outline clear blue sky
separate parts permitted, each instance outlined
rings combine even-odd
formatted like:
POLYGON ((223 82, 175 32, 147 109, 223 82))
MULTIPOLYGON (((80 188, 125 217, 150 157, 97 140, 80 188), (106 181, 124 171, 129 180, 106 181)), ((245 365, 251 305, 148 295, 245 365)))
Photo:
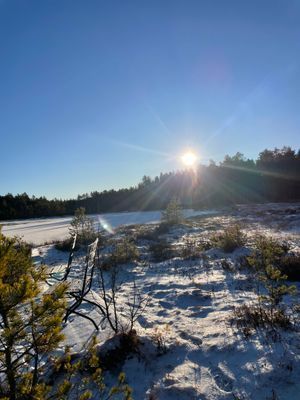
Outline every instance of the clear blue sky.
POLYGON ((200 153, 204 162, 211 158, 220 161, 226 155, 240 151, 248 157, 255 157, 262 149, 290 145, 298 150, 300 134, 300 0, 222 0, 218 1, 166 0, 106 1, 92 0, 0 0, 0 132, 1 138, 0 177, 0 193, 23 193, 68 198, 88 191, 124 187, 137 183, 144 174, 152 176, 181 167, 175 157, 190 146, 200 153))

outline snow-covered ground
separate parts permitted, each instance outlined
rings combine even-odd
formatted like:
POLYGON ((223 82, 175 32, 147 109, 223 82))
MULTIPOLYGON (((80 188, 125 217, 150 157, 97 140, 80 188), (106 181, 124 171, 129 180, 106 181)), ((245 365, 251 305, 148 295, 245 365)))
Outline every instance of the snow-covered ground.
MULTIPOLYGON (((25 241, 37 245, 63 239, 68 236, 69 231, 69 227, 72 217, 59 217, 55 218, 43 218, 7 221, 0 221, 3 233, 8 236, 21 236, 25 241)), ((90 215, 90 217, 94 219, 96 228, 97 227, 112 231, 117 227, 121 225, 137 224, 154 223, 159 221, 161 217, 161 211, 144 211, 142 212, 131 212, 111 213, 95 215, 90 215)), ((214 214, 215 210, 207 211, 184 210, 184 216, 189 217, 199 215, 207 215, 214 214)))
MULTIPOLYGON (((178 256, 162 262, 154 262, 149 257, 149 243, 143 239, 137 242, 143 261, 120 267, 120 278, 123 283, 118 295, 121 309, 128 298, 134 280, 141 293, 149 296, 149 304, 135 325, 141 342, 139 354, 128 358, 121 368, 126 374, 127 381, 133 389, 133 399, 138 400, 150 399, 169 400, 217 400, 221 399, 258 400, 276 399, 289 400, 299 399, 300 387, 300 339, 299 330, 279 331, 279 336, 275 339, 264 329, 255 331, 247 338, 232 322, 234 307, 256 300, 253 278, 249 271, 238 268, 237 259, 248 251, 253 237, 259 233, 265 233, 287 241, 293 251, 300 252, 300 204, 263 205, 241 206, 228 212, 209 216, 203 215, 193 218, 191 223, 172 230, 165 238, 177 249, 190 238, 207 239, 210 234, 234 222, 239 222, 249 239, 249 245, 226 255, 219 249, 209 249, 196 259, 186 260, 178 256), (162 339, 166 352, 158 352, 154 340, 159 334, 162 339), (222 262, 225 258, 231 269, 222 268, 222 262)), ((66 342, 74 352, 80 352, 95 332, 91 322, 73 315, 64 327, 66 342)), ((53 268, 66 263, 68 254, 56 250, 52 244, 34 248, 33 256, 36 263, 44 262, 53 268)), ((113 335, 108 326, 103 326, 97 337, 101 345, 113 335)), ((73 278, 77 278, 83 262, 82 255, 78 254, 74 260, 73 278)), ((84 307, 81 311, 99 320, 98 311, 84 307)), ((137 227, 127 227, 122 234, 133 235, 137 232, 137 227)), ((99 290, 97 276, 92 287, 96 297, 99 290)), ((116 240, 121 234, 117 229, 114 234, 109 235, 109 240, 116 240)), ((292 301, 299 302, 300 286, 298 281, 298 293, 292 301)), ((147 225, 145 229, 152 230, 153 226, 147 225)))

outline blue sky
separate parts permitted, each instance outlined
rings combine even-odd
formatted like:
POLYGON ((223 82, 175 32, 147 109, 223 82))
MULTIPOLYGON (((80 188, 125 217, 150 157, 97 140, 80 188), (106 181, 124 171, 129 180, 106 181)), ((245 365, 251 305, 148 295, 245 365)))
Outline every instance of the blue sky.
POLYGON ((151 176, 179 168, 178 156, 187 148, 194 148, 206 163, 210 158, 220 161, 226 155, 240 151, 248 157, 255 157, 262 149, 290 145, 298 150, 300 133, 300 0, 205 1, 197 0, 106 1, 96 0, 0 0, 0 124, 1 146, 0 169, 0 193, 23 193, 66 198, 90 191, 124 187, 136 184, 144 174, 151 176))

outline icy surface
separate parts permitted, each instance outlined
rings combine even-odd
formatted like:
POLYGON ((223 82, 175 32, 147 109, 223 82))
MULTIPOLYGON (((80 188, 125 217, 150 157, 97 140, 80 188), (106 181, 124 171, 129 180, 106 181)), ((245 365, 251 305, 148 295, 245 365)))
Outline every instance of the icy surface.
MULTIPOLYGON (((63 239, 69 234, 69 227, 72 217, 58 217, 56 218, 45 218, 5 221, 0 221, 4 234, 8 236, 12 236, 16 235, 22 237, 25 241, 37 245, 63 239)), ((121 225, 153 223, 158 222, 161 217, 161 211, 150 211, 148 212, 133 212, 111 213, 88 216, 94 219, 96 227, 112 230, 121 225)), ((184 216, 189 217, 199 215, 208 215, 216 213, 216 211, 204 211, 184 210, 184 216)))

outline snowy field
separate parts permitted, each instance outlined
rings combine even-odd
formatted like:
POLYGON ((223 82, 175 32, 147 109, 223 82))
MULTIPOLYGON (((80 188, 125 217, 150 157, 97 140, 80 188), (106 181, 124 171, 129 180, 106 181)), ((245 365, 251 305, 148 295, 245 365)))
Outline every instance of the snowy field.
MULTIPOLYGON (((44 218, 19 220, 5 221, 0 221, 3 233, 8 236, 20 236, 26 241, 36 245, 59 240, 66 238, 69 232, 69 227, 72 217, 44 218)), ((148 212, 133 212, 111 213, 95 215, 90 215, 90 217, 94 219, 96 229, 98 228, 112 231, 116 228, 121 225, 155 223, 159 221, 161 217, 161 211, 150 211, 148 212)), ((207 215, 215 213, 215 211, 202 211, 184 210, 184 216, 189 217, 199 215, 207 215)))
MULTIPOLYGON (((178 255, 161 262, 154 262, 149 252, 149 242, 145 239, 135 239, 141 255, 141 261, 120 266, 120 279, 123 283, 118 294, 121 314, 130 294, 134 279, 140 291, 150 299, 147 307, 135 324, 140 340, 139 352, 128 358, 120 368, 125 372, 127 381, 133 389, 133 399, 138 400, 154 399, 163 400, 217 400, 221 399, 240 400, 299 400, 300 386, 300 341, 299 330, 279 330, 276 338, 266 329, 253 330, 247 338, 233 322, 233 311, 236 306, 255 301, 255 283, 249 270, 239 268, 238 260, 240 256, 248 254, 254 237, 260 232, 288 242, 291 251, 300 253, 300 204, 266 204, 239 207, 226 213, 194 216, 189 223, 172 230, 160 238, 168 241, 173 248, 177 250, 191 239, 206 240, 212 232, 220 230, 232 223, 239 222, 248 238, 247 244, 231 253, 226 253, 216 248, 210 248, 193 259, 186 259, 178 255), (157 337, 162 339, 162 349, 157 349, 157 337), (224 268, 224 259, 227 264, 228 268, 224 268)), ((66 234, 69 218, 24 222, 24 236, 38 242, 62 237, 66 234), (40 232, 40 238, 34 228, 40 232)), ((72 316, 64 328, 67 343, 74 352, 82 352, 90 338, 96 332, 90 322, 77 316, 72 316)), ((55 249, 53 245, 37 246, 32 252, 36 263, 42 262, 54 269, 66 264, 68 254, 55 249)), ((159 213, 106 214, 105 219, 114 227, 120 224, 154 222, 159 218, 159 213)), ((107 235, 108 242, 102 253, 108 253, 112 242, 123 235, 134 237, 140 228, 128 226, 107 235)), ((101 347, 113 336, 108 325, 102 325, 98 337, 101 347)), ((75 256, 72 277, 76 279, 83 264, 83 255, 79 253, 75 256)), ((17 222, 16 226, 12 223, 5 226, 6 232, 22 233, 22 223, 17 222)), ((98 321, 100 317, 95 309, 83 307, 83 311, 98 321)), ((96 300, 99 289, 99 279, 95 276, 92 294, 96 300)), ((298 294, 293 298, 285 298, 286 305, 299 301, 300 285, 298 281, 298 294)), ((154 229, 154 224, 142 227, 150 232, 154 229)), ((107 379, 116 380, 108 373, 107 379)), ((294 323, 299 329, 299 320, 294 323)))

